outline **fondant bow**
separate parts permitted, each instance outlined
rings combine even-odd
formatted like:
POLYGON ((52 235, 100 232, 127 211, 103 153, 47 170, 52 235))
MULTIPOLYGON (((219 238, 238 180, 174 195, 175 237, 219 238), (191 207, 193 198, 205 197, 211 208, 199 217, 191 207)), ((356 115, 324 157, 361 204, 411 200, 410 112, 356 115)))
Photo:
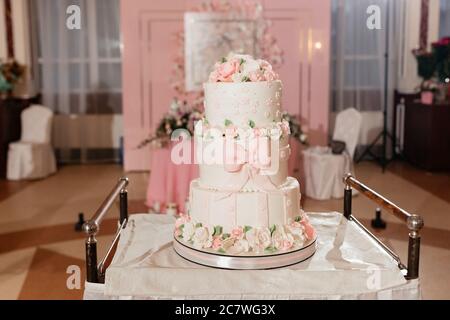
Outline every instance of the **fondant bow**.
POLYGON ((235 143, 233 144, 234 152, 224 152, 225 158, 224 167, 227 172, 234 173, 242 172, 241 176, 242 178, 239 183, 232 183, 238 187, 234 187, 229 190, 230 194, 226 195, 227 198, 232 193, 242 190, 244 187, 250 180, 260 189, 267 192, 274 191, 278 191, 279 189, 272 181, 269 175, 275 173, 278 168, 275 168, 275 172, 271 172, 272 161, 271 154, 270 145, 267 139, 266 140, 262 139, 263 142, 253 143, 250 144, 247 150, 239 144, 235 143))

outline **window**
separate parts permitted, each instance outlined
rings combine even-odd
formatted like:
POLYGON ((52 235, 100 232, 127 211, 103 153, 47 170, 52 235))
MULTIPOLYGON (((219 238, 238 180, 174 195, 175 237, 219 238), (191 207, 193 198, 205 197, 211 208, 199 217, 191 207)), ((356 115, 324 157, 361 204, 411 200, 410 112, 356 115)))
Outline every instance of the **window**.
POLYGON ((43 95, 44 103, 59 113, 72 114, 102 114, 121 113, 121 48, 119 12, 119 0, 31 0, 36 41, 37 64, 40 71, 40 88, 43 95), (81 30, 71 30, 66 27, 67 9, 69 5, 78 5, 81 10, 81 30))
POLYGON ((351 107, 363 111, 382 111, 384 90, 384 67, 385 63, 384 56, 386 49, 386 39, 385 16, 387 4, 386 0, 332 0, 332 23, 331 40, 332 44, 331 61, 332 68, 331 85, 331 95, 332 111, 338 111, 351 107), (368 30, 366 23, 368 16, 366 10, 371 5, 377 5, 381 8, 382 30, 368 30))
POLYGON ((439 34, 440 38, 445 37, 449 37, 450 35, 450 1, 448 0, 440 0, 440 25, 439 34))

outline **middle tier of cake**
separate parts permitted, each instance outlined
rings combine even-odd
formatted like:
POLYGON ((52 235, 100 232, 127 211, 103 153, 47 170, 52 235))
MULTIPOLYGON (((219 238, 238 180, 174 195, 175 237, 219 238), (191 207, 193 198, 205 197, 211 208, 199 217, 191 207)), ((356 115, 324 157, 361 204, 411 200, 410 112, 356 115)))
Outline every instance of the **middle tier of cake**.
POLYGON ((300 210, 300 186, 296 179, 289 177, 284 184, 280 186, 275 190, 268 192, 260 191, 256 192, 211 190, 211 189, 201 187, 198 180, 192 180, 190 188, 189 213, 193 220, 212 226, 221 226, 226 233, 238 226, 269 227, 276 225, 284 225, 289 223, 295 219, 299 214, 300 210))

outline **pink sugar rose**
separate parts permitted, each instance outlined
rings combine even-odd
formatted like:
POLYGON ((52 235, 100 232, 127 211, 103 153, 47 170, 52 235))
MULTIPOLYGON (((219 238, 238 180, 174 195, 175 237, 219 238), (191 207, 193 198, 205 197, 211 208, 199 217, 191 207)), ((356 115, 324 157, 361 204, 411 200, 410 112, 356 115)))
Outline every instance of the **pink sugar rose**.
POLYGON ((259 60, 260 64, 260 66, 262 69, 266 69, 271 68, 271 67, 270 63, 265 60, 259 60))
POLYGON ((213 240, 212 247, 215 251, 216 250, 222 247, 222 241, 221 237, 215 237, 213 240))
POLYGON ((218 80, 224 82, 231 82, 232 80, 231 76, 235 73, 238 72, 240 64, 239 60, 235 59, 226 62, 219 65, 217 69, 218 75, 219 75, 218 80))
POLYGON ((304 218, 301 222, 305 230, 306 238, 307 236, 308 240, 312 240, 315 236, 315 231, 314 229, 309 222, 305 219, 304 218))
POLYGON ((290 223, 290 226, 293 228, 302 228, 302 224, 299 222, 294 221, 290 223))
POLYGON ((286 251, 292 248, 292 247, 294 243, 293 239, 287 238, 288 239, 284 239, 281 243, 281 245, 279 249, 282 251, 286 251))
POLYGON ((261 136, 261 130, 258 128, 254 128, 253 131, 254 136, 258 137, 261 136))
POLYGON ((217 70, 213 70, 215 71, 212 71, 209 77, 209 81, 212 82, 218 82, 220 77, 220 75, 218 71, 217 70))
POLYGON ((233 229, 231 233, 232 237, 239 239, 241 239, 243 237, 244 233, 244 231, 242 227, 235 227, 237 228, 233 229))
POLYGON ((278 80, 278 76, 274 71, 270 69, 271 70, 265 70, 264 73, 264 77, 266 81, 271 81, 278 80))
POLYGON ((250 80, 251 81, 253 82, 264 81, 264 79, 260 71, 252 71, 254 72, 250 72, 248 76, 250 80))
POLYGON ((175 228, 179 228, 182 225, 188 222, 190 222, 191 219, 190 216, 189 216, 185 214, 180 214, 180 217, 176 220, 175 224, 175 228))
POLYGON ((281 129, 282 131, 285 135, 290 134, 290 129, 289 122, 285 121, 284 120, 281 124, 281 129))
POLYGON ((237 128, 234 126, 228 126, 225 130, 225 135, 228 137, 235 137, 237 133, 237 128))

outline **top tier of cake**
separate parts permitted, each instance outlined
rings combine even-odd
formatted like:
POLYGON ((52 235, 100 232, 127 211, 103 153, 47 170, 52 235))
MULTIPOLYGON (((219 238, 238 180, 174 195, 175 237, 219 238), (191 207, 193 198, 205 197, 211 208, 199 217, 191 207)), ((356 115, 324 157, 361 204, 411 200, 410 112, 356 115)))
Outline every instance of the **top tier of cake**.
POLYGON ((278 76, 273 70, 271 65, 267 61, 260 59, 255 59, 249 55, 230 53, 228 56, 223 58, 215 64, 214 68, 209 77, 209 81, 204 84, 205 100, 205 116, 211 126, 220 127, 232 125, 236 127, 264 127, 273 123, 281 121, 281 112, 282 82, 278 80, 278 76))
POLYGON ((245 127, 251 123, 256 127, 263 127, 275 122, 281 121, 281 108, 282 84, 280 80, 275 81, 228 83, 207 83, 204 85, 205 95, 205 116, 211 126, 226 126, 227 123, 232 123, 234 126, 245 127))

